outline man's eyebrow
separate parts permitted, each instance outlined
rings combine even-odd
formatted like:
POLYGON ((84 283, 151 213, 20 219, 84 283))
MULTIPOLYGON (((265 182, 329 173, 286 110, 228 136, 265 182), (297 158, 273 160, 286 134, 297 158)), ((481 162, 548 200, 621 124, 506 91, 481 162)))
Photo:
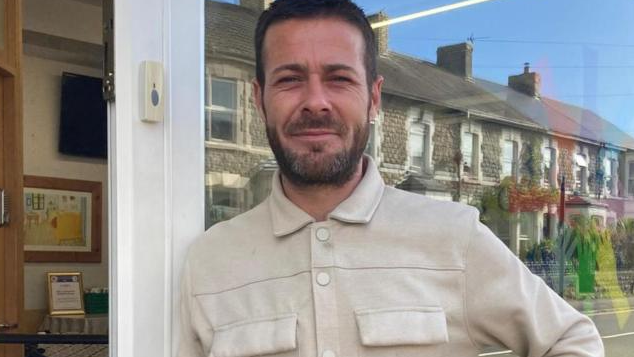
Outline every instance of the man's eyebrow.
MULTIPOLYGON (((274 74, 284 71, 304 72, 308 71, 307 67, 303 65, 297 64, 285 64, 275 68, 271 73, 274 74)), ((353 67, 343 64, 335 63, 337 64, 328 64, 323 66, 323 68, 326 73, 333 72, 341 70, 352 72, 357 75, 357 71, 353 67)))
POLYGON ((305 66, 298 64, 287 64, 279 66, 272 71, 272 75, 286 70, 298 72, 304 72, 308 70, 305 66))
POLYGON ((353 67, 343 64, 329 64, 324 66, 325 72, 332 72, 342 70, 352 72, 357 75, 357 71, 353 67))

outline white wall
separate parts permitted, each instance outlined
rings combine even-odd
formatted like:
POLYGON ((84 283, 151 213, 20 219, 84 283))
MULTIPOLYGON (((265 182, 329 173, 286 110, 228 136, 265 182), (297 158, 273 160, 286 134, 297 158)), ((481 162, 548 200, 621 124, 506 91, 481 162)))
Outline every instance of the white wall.
POLYGON ((171 356, 176 348, 175 337, 178 333, 178 294, 180 271, 183 257, 189 243, 203 231, 204 190, 203 103, 203 0, 146 0, 117 2, 115 8, 115 73, 116 99, 110 131, 113 151, 111 157, 111 245, 111 290, 116 298, 112 301, 111 350, 118 356, 171 356), (144 60, 155 60, 165 64, 165 119, 163 123, 148 124, 139 121, 139 65, 144 60))
POLYGON ((77 1, 67 0, 23 0, 23 28, 66 38, 98 44, 101 44, 102 40, 101 26, 102 16, 101 7, 91 5, 77 1))
MULTIPOLYGON (((58 138, 61 75, 64 71, 98 77, 102 75, 99 69, 91 68, 24 55, 23 60, 24 142, 24 175, 46 176, 94 181, 102 182, 102 197, 107 197, 107 160, 81 158, 62 155, 57 152, 58 138)), ((30 30, 87 42, 101 43, 101 8, 74 1, 60 0, 51 1, 25 0, 23 6, 24 28, 30 30)), ((62 263, 25 263, 25 309, 47 309, 46 271, 79 271, 83 273, 85 287, 106 287, 108 283, 108 219, 107 200, 104 199, 102 209, 102 256, 101 263, 84 263, 80 264, 62 263)))

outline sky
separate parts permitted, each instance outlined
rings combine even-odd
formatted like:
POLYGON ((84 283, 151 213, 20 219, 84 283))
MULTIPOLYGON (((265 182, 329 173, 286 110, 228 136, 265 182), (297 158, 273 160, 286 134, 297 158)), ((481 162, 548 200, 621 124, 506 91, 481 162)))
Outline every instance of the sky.
MULTIPOLYGON (((436 62, 436 47, 465 41, 470 37, 474 38, 473 76, 507 85, 508 76, 522 73, 524 62, 529 62, 532 70, 540 73, 542 80, 541 95, 590 109, 634 137, 634 0, 493 0, 487 2, 439 14, 412 20, 390 26, 388 47, 393 51, 436 62)), ((368 15, 382 10, 392 18, 458 2, 461 0, 357 0, 368 15)))

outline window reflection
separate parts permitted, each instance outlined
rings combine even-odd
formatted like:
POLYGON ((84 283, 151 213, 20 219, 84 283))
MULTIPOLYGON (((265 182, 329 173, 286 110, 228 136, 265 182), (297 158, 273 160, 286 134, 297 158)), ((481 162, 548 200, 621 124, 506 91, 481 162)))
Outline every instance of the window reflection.
MULTIPOLYGON (((581 251, 586 243, 594 249, 608 249, 604 237, 610 236, 610 249, 619 270, 612 271, 618 288, 625 292, 634 289, 634 273, 634 165, 634 139, 623 125, 612 124, 618 119, 598 113, 600 97, 584 92, 599 89, 593 78, 609 70, 596 63, 588 46, 570 49, 571 55, 561 55, 559 47, 573 45, 531 43, 530 38, 504 41, 471 34, 469 41, 443 34, 455 26, 469 36, 472 26, 453 18, 450 12, 443 16, 447 23, 431 17, 376 29, 379 73, 385 77, 380 115, 370 120, 370 133, 365 152, 374 158, 387 184, 435 198, 458 201, 475 206, 480 210, 482 221, 517 255, 553 288, 572 300, 604 298, 606 288, 600 286, 601 279, 593 282, 587 292, 580 268, 584 263, 597 271, 601 264, 576 253, 561 264, 556 260, 556 247, 564 229, 576 230, 571 236, 581 251), (558 71, 575 74, 580 93, 594 99, 580 100, 573 96, 558 96, 556 82, 562 78, 558 71), (564 291, 560 291, 557 280, 558 268, 566 273, 564 291), (416 31, 415 21, 419 21, 428 32, 416 31), (523 63, 531 58, 535 63, 523 63), (556 66, 567 61, 572 64, 556 66)), ((266 198, 276 164, 268 148, 264 126, 256 114, 249 82, 255 75, 252 35, 258 12, 266 6, 265 0, 231 4, 207 1, 206 146, 207 226, 243 212, 266 198)), ((377 1, 358 1, 368 12, 371 23, 387 20, 391 11, 398 15, 420 11, 424 4, 405 1, 388 4, 377 1)), ((509 10, 518 4, 510 4, 509 8, 499 5, 455 11, 465 17, 472 10, 482 17, 495 17, 506 24, 523 18, 509 10)), ((559 27, 553 38, 572 36, 559 27)), ((628 68, 622 68, 624 78, 634 79, 628 68)), ((497 37, 511 38, 504 31, 496 30, 497 37)), ((557 42, 545 37, 542 42, 557 42)), ((611 44, 609 34, 603 41, 611 44)), ((618 97, 609 100, 629 100, 618 97)))

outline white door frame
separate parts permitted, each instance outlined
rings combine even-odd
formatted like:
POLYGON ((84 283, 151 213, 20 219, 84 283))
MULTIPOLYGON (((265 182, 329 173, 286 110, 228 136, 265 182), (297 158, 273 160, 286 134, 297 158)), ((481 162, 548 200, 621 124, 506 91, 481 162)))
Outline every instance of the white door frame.
POLYGON ((178 322, 178 290, 181 265, 188 245, 204 228, 203 68, 204 64, 204 0, 117 0, 114 5, 115 88, 116 100, 109 108, 109 140, 110 266, 111 317, 110 322, 110 356, 173 356, 177 348, 178 322), (139 121, 139 66, 144 59, 164 63, 164 90, 165 118, 162 123, 147 124, 139 121))

